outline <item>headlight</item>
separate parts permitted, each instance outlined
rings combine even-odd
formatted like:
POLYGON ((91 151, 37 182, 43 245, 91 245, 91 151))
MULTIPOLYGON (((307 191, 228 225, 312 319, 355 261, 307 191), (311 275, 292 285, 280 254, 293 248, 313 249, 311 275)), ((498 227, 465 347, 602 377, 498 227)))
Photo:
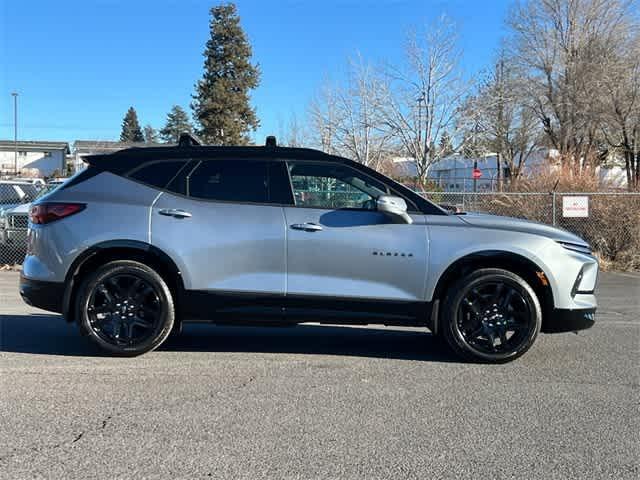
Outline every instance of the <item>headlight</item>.
POLYGON ((590 246, 583 244, 579 244, 575 243, 558 241, 558 243, 566 249, 572 251, 580 253, 587 255, 592 256, 594 255, 592 250, 590 246))

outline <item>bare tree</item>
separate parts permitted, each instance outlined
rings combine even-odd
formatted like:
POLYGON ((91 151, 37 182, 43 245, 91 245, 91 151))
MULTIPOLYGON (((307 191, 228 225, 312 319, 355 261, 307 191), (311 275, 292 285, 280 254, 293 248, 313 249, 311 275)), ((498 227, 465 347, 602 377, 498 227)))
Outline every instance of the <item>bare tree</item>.
POLYGON ((623 158, 627 177, 627 182, 629 190, 636 190, 640 188, 640 26, 637 21, 634 28, 630 29, 628 37, 619 42, 617 60, 609 65, 603 78, 603 91, 601 96, 602 118, 601 117, 602 132, 607 145, 613 150, 613 156, 619 155, 623 158))
POLYGON ((278 121, 279 128, 278 137, 278 141, 284 145, 290 147, 304 147, 308 142, 307 133, 303 124, 298 120, 298 116, 293 111, 290 115, 289 120, 285 123, 280 117, 278 121))
POLYGON ((384 117, 386 126, 398 144, 402 152, 415 161, 418 182, 425 184, 430 166, 448 153, 450 149, 441 149, 436 147, 445 131, 451 140, 458 138, 458 128, 456 120, 462 100, 467 90, 461 79, 459 64, 460 50, 457 45, 457 36, 454 24, 444 16, 432 25, 428 26, 423 34, 411 33, 406 46, 406 61, 404 66, 386 66, 385 71, 387 80, 385 84, 384 117))
POLYGON ((324 85, 319 95, 311 104, 310 112, 312 129, 322 148, 329 153, 339 153, 349 157, 358 162, 376 169, 383 161, 388 153, 391 136, 384 127, 382 115, 382 106, 384 85, 373 67, 357 56, 355 60, 350 60, 346 86, 336 86, 328 83, 324 85))
POLYGON ((320 90, 312 101, 309 108, 309 123, 311 142, 325 152, 332 154, 337 154, 337 148, 335 145, 334 131, 338 121, 338 115, 336 107, 335 92, 335 87, 326 79, 320 90))
POLYGON ((599 146, 600 112, 597 100, 602 93, 602 80, 614 57, 617 43, 628 27, 628 19, 631 14, 631 2, 624 0, 527 0, 514 6, 508 19, 511 35, 508 40, 511 58, 521 69, 527 90, 526 96, 543 128, 548 144, 558 150, 563 161, 577 172, 585 165, 594 165, 603 158, 599 146))
POLYGON ((464 129, 464 136, 475 148, 475 153, 497 153, 498 182, 500 178, 501 166, 505 166, 513 182, 517 181, 526 162, 539 145, 540 135, 539 122, 523 94, 523 86, 516 68, 511 64, 502 51, 492 70, 481 82, 475 95, 467 99, 460 122, 464 129))

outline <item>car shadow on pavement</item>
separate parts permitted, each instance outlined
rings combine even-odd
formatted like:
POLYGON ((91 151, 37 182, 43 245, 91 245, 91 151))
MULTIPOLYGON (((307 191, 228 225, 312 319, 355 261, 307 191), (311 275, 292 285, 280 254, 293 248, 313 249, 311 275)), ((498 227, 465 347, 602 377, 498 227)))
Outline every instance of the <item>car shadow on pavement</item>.
MULTIPOLYGON (((286 353, 370 357, 437 362, 460 362, 438 339, 423 329, 361 328, 307 324, 289 327, 219 326, 211 324, 187 324, 179 336, 171 337, 159 348, 158 352, 234 352, 261 353, 286 353)), ((71 356, 106 356, 90 340, 82 336, 75 325, 66 323, 60 316, 44 314, 25 315, 0 315, 0 352, 71 356)))

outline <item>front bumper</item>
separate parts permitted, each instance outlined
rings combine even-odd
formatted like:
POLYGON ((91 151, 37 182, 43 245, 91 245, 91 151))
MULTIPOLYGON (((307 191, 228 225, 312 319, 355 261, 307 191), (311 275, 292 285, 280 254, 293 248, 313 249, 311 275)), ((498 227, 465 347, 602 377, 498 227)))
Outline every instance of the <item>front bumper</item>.
POLYGON ((64 283, 60 282, 53 282, 33 280, 21 275, 19 288, 20 294, 24 301, 29 305, 45 310, 57 313, 62 313, 63 305, 63 298, 65 290, 64 283))
POLYGON ((590 308, 586 309, 571 310, 567 309, 554 309, 551 314, 551 318, 544 322, 543 327, 543 331, 547 333, 559 333, 583 330, 591 328, 595 323, 595 314, 596 308, 590 308))

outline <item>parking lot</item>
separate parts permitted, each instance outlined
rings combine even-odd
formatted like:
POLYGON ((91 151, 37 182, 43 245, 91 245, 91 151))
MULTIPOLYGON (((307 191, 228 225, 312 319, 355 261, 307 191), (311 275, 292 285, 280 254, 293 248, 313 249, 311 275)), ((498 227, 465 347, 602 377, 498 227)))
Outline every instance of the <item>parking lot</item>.
POLYGON ((640 451, 639 391, 640 343, 640 275, 602 273, 598 294, 600 306, 596 327, 578 334, 542 335, 531 351, 515 363, 499 366, 462 364, 421 329, 354 328, 307 325, 291 328, 237 328, 196 325, 186 327, 183 336, 168 342, 159 351, 134 359, 106 358, 59 317, 23 305, 17 293, 17 272, 0 272, 0 478, 33 478, 509 478, 638 478, 640 451))

